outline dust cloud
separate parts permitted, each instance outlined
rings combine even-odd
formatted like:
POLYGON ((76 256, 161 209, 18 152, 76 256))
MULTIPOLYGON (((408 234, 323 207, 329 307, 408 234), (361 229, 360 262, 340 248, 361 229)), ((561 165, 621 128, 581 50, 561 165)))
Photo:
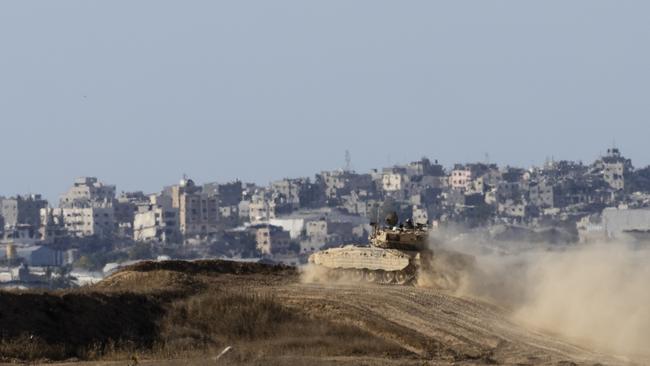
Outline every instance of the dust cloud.
MULTIPOLYGON (((627 357, 647 360, 650 356, 650 247, 637 246, 622 242, 583 244, 548 245, 522 242, 491 242, 483 237, 454 234, 432 244, 433 254, 428 270, 418 273, 418 286, 441 288, 460 296, 477 298, 504 308, 512 314, 513 321, 544 332, 560 335, 586 348, 627 357)), ((358 279, 328 276, 326 271, 316 266, 304 266, 301 277, 303 283, 320 283, 359 284, 358 279)))
POLYGON ((325 284, 348 285, 361 286, 365 283, 359 278, 355 278, 350 275, 341 275, 343 274, 334 275, 329 269, 310 263, 300 267, 300 281, 304 284, 325 284))
POLYGON ((471 244, 466 241, 445 245, 475 256, 475 261, 471 267, 464 268, 458 278, 456 294, 480 298, 510 310, 515 321, 537 329, 562 335, 584 346, 629 357, 639 356, 650 357, 650 249, 637 247, 624 243, 606 243, 541 247, 541 245, 509 244, 517 250, 509 251, 492 243, 471 244))
POLYGON ((328 273, 327 269, 318 266, 311 263, 300 267, 300 279, 301 283, 323 283, 327 282, 328 277, 328 273))

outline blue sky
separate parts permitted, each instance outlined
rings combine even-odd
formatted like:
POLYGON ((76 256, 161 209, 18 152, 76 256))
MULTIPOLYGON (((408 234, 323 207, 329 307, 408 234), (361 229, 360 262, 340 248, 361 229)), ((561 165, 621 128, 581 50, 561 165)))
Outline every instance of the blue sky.
POLYGON ((305 1, 79 1, 0 1, 0 162, 3 168, 0 196, 38 191, 55 200, 77 176, 93 175, 124 190, 155 191, 187 174, 200 182, 239 179, 261 183, 288 176, 309 176, 318 171, 343 167, 345 149, 351 151, 353 167, 360 171, 426 156, 446 163, 489 160, 503 164, 530 166, 553 156, 557 159, 593 160, 614 142, 637 166, 650 164, 647 147, 650 111, 650 3, 641 1, 305 1))

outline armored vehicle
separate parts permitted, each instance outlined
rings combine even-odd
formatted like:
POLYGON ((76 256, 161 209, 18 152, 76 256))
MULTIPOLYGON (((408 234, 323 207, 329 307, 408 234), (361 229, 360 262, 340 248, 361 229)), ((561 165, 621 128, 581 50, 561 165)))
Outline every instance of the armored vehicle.
POLYGON ((415 282, 419 268, 428 269, 432 253, 428 248, 428 228, 422 224, 414 225, 409 218, 404 224, 398 224, 398 217, 396 213, 392 213, 386 219, 386 226, 382 226, 372 223, 373 229, 369 237, 370 246, 361 246, 349 245, 337 248, 328 249, 312 254, 309 258, 310 263, 326 269, 328 276, 336 277, 346 277, 360 281, 387 284, 409 284, 415 282))

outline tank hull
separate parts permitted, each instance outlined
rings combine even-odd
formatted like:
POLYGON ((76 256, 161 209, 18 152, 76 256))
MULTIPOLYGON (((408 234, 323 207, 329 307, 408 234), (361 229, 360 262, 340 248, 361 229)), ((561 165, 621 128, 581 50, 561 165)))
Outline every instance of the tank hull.
POLYGON ((387 284, 408 284, 415 281, 420 261, 420 253, 416 251, 408 251, 370 247, 345 246, 338 248, 329 249, 313 254, 309 257, 309 262, 327 270, 330 277, 342 277, 367 282, 387 284))

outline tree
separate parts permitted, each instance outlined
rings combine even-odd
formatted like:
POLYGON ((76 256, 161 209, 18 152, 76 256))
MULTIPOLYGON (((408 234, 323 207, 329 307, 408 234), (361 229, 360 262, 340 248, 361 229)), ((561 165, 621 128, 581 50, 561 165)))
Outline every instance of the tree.
POLYGON ((75 262, 75 266, 79 268, 87 270, 91 270, 93 266, 91 260, 86 256, 82 256, 75 262))
POLYGON ((146 243, 139 243, 134 246, 128 251, 128 258, 132 260, 141 259, 149 259, 153 257, 152 249, 150 244, 146 243))

